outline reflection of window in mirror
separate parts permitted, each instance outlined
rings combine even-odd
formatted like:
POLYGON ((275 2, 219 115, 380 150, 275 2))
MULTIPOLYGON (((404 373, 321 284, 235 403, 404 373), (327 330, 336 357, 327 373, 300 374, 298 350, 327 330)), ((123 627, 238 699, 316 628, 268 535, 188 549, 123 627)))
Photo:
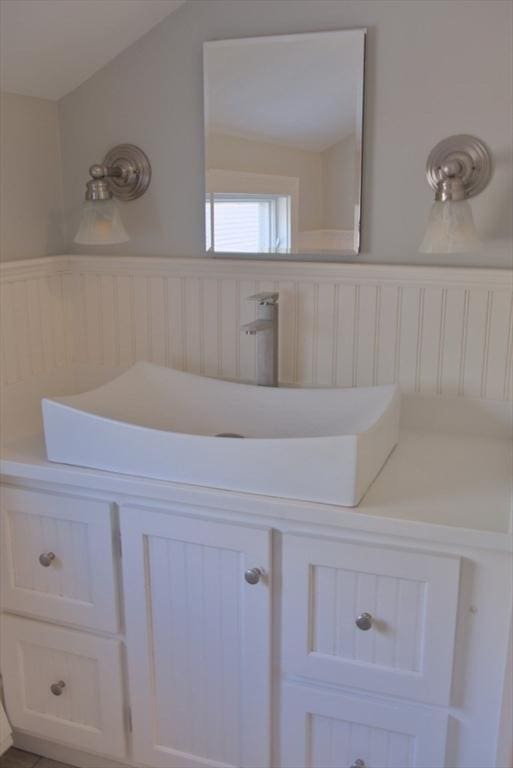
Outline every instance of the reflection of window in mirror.
POLYGON ((294 178, 248 172, 237 172, 212 169, 206 173, 206 210, 207 250, 228 253, 290 253, 297 245, 298 178, 294 178))
POLYGON ((364 30, 344 31, 218 41, 204 45, 205 83, 206 249, 213 253, 322 255, 327 254, 356 254, 359 247, 363 86, 364 30))
POLYGON ((212 193, 207 196, 206 206, 207 249, 223 252, 238 252, 245 253, 268 252, 272 253, 289 252, 291 248, 290 196, 281 196, 270 194, 253 195, 242 193, 212 193))

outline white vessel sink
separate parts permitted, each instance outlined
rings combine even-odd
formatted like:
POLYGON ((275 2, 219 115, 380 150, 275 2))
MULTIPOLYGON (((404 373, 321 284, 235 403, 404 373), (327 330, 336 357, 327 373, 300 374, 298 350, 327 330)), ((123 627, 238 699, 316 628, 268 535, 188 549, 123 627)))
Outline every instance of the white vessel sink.
POLYGON ((42 400, 47 457, 53 461, 163 480, 304 500, 352 506, 357 505, 398 441, 400 395, 396 386, 341 389, 268 388, 222 381, 181 372, 147 363, 139 363, 108 384, 80 395, 42 400), (216 436, 227 433, 241 435, 243 439, 216 436))

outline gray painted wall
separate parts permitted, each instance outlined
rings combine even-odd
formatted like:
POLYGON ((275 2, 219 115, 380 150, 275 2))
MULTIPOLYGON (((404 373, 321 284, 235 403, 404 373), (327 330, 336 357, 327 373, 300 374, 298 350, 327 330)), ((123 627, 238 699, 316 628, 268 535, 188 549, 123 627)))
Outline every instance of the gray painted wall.
POLYGON ((57 103, 48 100, 2 92, 0 96, 0 262, 35 258, 62 252, 63 235, 61 166, 57 103))
POLYGON ((133 237, 130 242, 109 251, 137 255, 201 255, 203 250, 203 122, 202 41, 225 38, 368 27, 364 155, 363 238, 359 261, 494 266, 512 265, 512 5, 508 0, 210 0, 191 0, 59 103, 68 244, 73 237, 89 164, 100 160, 108 147, 123 140, 140 144, 151 158, 154 174, 151 188, 143 199, 123 205, 125 221, 133 237), (427 155, 437 140, 458 132, 472 133, 484 139, 493 151, 496 167, 491 186, 473 202, 476 223, 485 242, 482 252, 471 256, 429 257, 417 253, 432 197, 423 173, 427 155))

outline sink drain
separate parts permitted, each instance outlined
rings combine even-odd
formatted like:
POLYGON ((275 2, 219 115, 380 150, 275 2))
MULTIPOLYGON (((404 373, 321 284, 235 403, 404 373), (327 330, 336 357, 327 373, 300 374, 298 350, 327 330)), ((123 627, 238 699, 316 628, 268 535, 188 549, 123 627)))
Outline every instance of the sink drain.
POLYGON ((229 432, 225 432, 223 433, 219 433, 215 435, 215 437, 230 438, 244 438, 244 436, 240 434, 229 432))

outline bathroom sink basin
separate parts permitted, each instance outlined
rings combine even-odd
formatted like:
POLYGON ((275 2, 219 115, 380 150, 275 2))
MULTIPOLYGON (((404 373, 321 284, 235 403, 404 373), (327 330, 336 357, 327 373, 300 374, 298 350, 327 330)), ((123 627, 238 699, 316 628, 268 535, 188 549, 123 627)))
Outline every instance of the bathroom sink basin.
POLYGON ((99 388, 78 395, 42 400, 43 418, 48 460, 155 479, 304 500, 352 506, 357 505, 398 441, 400 395, 396 386, 340 389, 269 388, 223 381, 181 372, 148 363, 137 363, 125 373, 99 388))

